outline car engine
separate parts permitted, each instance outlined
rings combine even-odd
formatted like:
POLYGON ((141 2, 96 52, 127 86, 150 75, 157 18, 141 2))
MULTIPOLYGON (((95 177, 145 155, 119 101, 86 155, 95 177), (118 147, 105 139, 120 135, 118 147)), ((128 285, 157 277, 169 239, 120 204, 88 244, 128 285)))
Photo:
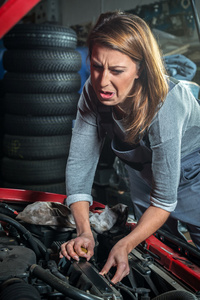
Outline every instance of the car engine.
MULTIPOLYGON (((199 261, 199 254, 194 251, 191 261, 179 255, 175 257, 174 253, 176 245, 172 246, 173 241, 166 235, 161 232, 154 236, 152 245, 148 246, 148 242, 145 242, 133 250, 129 255, 130 273, 120 283, 112 284, 111 279, 115 272, 115 268, 111 269, 107 275, 103 276, 98 274, 105 263, 110 250, 116 242, 132 230, 132 225, 130 224, 123 226, 114 226, 109 230, 101 234, 94 232, 95 242, 96 240, 95 254, 88 263, 84 258, 80 258, 79 262, 73 260, 69 261, 65 258, 59 259, 60 245, 76 235, 75 229, 65 230, 48 226, 33 225, 24 223, 15 219, 16 216, 14 212, 23 208, 1 203, 0 212, 0 300, 27 300, 31 299, 52 300, 127 300, 132 299, 137 300, 180 299, 200 299, 200 281, 198 276, 193 278, 191 284, 189 277, 185 279, 178 275, 178 266, 177 273, 169 270, 162 262, 166 259, 167 251, 171 250, 175 261, 179 264, 180 269, 182 263, 198 275, 199 267, 197 261, 199 261), (165 252, 161 254, 153 249, 161 242, 165 252)), ((186 277, 182 271, 179 272, 186 277)))

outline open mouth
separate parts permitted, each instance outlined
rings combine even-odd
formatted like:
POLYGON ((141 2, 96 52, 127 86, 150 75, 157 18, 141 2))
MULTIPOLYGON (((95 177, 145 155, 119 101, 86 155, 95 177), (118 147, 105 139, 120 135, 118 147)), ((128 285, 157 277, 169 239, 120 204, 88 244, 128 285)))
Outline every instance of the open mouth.
POLYGON ((113 97, 114 93, 115 92, 101 91, 100 90, 100 94, 103 99, 109 99, 113 97))

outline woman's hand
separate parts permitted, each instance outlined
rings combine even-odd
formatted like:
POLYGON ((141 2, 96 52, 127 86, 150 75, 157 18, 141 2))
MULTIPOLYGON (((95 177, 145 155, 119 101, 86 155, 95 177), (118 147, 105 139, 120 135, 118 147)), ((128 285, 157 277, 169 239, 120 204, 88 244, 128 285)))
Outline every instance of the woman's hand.
POLYGON ((106 263, 99 274, 104 275, 108 273, 111 268, 112 267, 116 266, 117 268, 116 272, 114 276, 111 281, 115 284, 120 281, 126 276, 129 274, 130 270, 128 260, 128 256, 129 250, 128 252, 127 244, 125 241, 125 239, 121 239, 121 240, 117 242, 110 252, 106 263))
POLYGON ((67 242, 61 245, 60 257, 61 259, 64 255, 69 261, 72 258, 78 261, 79 259, 79 257, 84 257, 88 260, 87 261, 93 256, 94 252, 94 248, 95 244, 94 239, 92 233, 84 233, 74 239, 70 240, 67 242))
POLYGON ((74 218, 76 225, 77 237, 74 239, 70 240, 65 243, 61 245, 60 258, 64 256, 69 260, 72 258, 78 261, 80 257, 84 257, 88 260, 93 256, 94 252, 94 248, 95 244, 93 235, 90 227, 89 216, 89 203, 86 201, 79 201, 81 202, 76 202, 71 205, 70 208, 74 218))
POLYGON ((136 227, 125 237, 116 243, 116 244, 111 250, 107 261, 100 273, 103 275, 108 273, 111 267, 116 266, 117 268, 116 272, 112 280, 114 284, 122 280, 125 276, 129 274, 128 254, 139 244, 159 229, 166 221, 170 214, 170 213, 160 208, 155 207, 151 205, 145 212, 142 216, 138 222, 136 227))

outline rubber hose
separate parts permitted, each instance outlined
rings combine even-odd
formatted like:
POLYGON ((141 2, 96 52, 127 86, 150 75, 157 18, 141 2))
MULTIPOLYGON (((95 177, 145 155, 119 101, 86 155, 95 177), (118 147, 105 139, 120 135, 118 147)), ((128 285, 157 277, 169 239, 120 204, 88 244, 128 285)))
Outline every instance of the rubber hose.
POLYGON ((102 296, 101 298, 97 296, 89 294, 81 290, 76 288, 60 279, 53 275, 48 269, 44 269, 40 266, 36 264, 33 264, 30 268, 31 273, 36 277, 48 284, 55 289, 60 292, 64 295, 75 300, 102 300, 102 296))
POLYGON ((170 291, 157 296, 151 300, 197 300, 197 297, 193 294, 191 292, 185 291, 181 291, 175 290, 177 291, 173 290, 175 291, 170 291))
POLYGON ((0 221, 3 221, 10 224, 16 228, 23 236, 28 242, 30 245, 32 249, 35 253, 37 257, 37 258, 41 257, 41 252, 40 252, 37 244, 33 238, 30 232, 22 225, 17 221, 8 216, 5 215, 0 213, 0 221))
POLYGON ((47 247, 43 244, 45 243, 42 243, 42 241, 34 236, 32 236, 32 237, 34 241, 37 245, 39 249, 39 250, 43 253, 44 259, 46 255, 49 255, 47 247))
POLYGON ((52 272, 51 273, 60 279, 62 279, 64 281, 68 282, 67 278, 63 274, 59 272, 56 262, 53 260, 49 260, 47 264, 48 269, 52 272))

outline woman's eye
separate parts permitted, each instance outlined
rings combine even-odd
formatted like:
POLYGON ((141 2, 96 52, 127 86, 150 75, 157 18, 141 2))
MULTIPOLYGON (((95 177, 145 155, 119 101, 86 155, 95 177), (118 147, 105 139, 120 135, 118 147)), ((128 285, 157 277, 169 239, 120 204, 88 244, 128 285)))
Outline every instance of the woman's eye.
POLYGON ((123 70, 110 70, 115 74, 119 74, 123 73, 123 70))

